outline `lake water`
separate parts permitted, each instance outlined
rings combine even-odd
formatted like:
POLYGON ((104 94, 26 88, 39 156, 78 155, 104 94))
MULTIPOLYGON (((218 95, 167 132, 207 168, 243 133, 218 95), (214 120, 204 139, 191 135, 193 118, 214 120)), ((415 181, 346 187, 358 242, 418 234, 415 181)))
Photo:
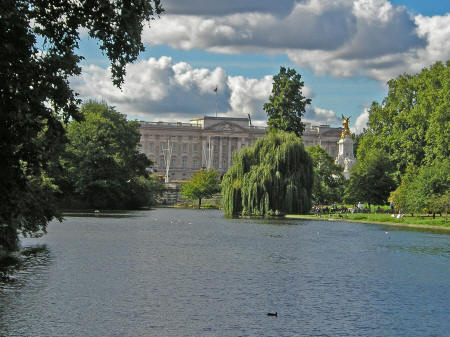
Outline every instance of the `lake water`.
POLYGON ((157 209, 124 214, 89 216, 67 216, 63 223, 51 222, 47 235, 38 239, 23 239, 26 254, 21 256, 22 263, 0 280, 0 336, 422 336, 450 336, 450 235, 356 223, 290 220, 270 221, 250 219, 225 219, 221 211, 157 209), (267 312, 278 312, 278 317, 267 317, 267 312))

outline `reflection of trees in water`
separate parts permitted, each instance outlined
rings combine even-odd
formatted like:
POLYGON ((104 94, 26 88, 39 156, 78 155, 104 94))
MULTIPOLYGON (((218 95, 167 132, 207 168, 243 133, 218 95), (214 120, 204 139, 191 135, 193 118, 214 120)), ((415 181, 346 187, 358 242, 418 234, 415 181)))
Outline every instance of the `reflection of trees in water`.
POLYGON ((0 292, 5 289, 13 286, 14 288, 23 286, 26 282, 28 276, 32 274, 36 268, 49 265, 51 259, 50 252, 46 245, 34 245, 36 246, 26 247, 20 251, 12 255, 5 257, 0 260, 0 292))
POLYGON ((435 255, 450 258, 450 249, 449 247, 433 246, 410 246, 392 245, 388 245, 387 248, 390 249, 403 251, 407 251, 408 253, 412 253, 424 255, 435 255))

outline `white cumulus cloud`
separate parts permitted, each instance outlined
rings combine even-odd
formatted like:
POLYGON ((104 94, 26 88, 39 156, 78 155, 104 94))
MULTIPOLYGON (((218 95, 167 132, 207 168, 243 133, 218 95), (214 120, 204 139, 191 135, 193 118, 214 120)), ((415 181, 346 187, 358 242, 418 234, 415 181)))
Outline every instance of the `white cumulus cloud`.
MULTIPOLYGON (((84 98, 91 98, 105 101, 130 117, 147 120, 186 121, 193 117, 208 115, 214 115, 218 106, 218 115, 222 116, 245 117, 250 114, 255 124, 263 124, 267 117, 262 105, 267 102, 272 90, 272 76, 265 76, 261 78, 248 78, 241 76, 230 76, 220 67, 211 70, 204 68, 194 68, 186 62, 174 63, 170 57, 163 56, 158 59, 150 58, 128 66, 125 81, 121 90, 112 85, 110 69, 106 69, 92 65, 84 68, 81 76, 72 79, 72 84, 75 90, 84 98), (218 87, 217 100, 215 91, 218 87)), ((305 120, 318 124, 332 124, 338 122, 333 111, 309 106, 305 115, 305 120)), ((309 97, 313 96, 311 88, 305 86, 302 90, 303 95, 309 97)))
POLYGON ((319 108, 314 106, 308 106, 306 110, 306 112, 304 116, 304 120, 305 122, 309 122, 313 124, 332 125, 337 125, 341 122, 340 121, 337 117, 335 112, 332 110, 319 108))
POLYGON ((369 109, 367 108, 365 108, 362 113, 358 116, 355 122, 354 127, 351 128, 351 131, 356 134, 359 134, 363 132, 363 131, 367 126, 367 125, 369 118, 369 109))
POLYGON ((316 0, 288 1, 282 4, 265 0, 245 2, 234 0, 227 7, 220 1, 207 1, 191 0, 184 2, 172 0, 168 2, 168 13, 153 22, 150 29, 145 30, 143 37, 144 42, 151 45, 168 45, 182 50, 198 49, 220 53, 242 53, 249 52, 272 53, 286 53, 297 66, 310 68, 317 74, 328 74, 341 77, 358 76, 367 76, 383 82, 403 72, 415 72, 439 60, 444 61, 450 57, 450 15, 427 17, 420 15, 414 16, 403 6, 394 6, 387 0, 316 0))

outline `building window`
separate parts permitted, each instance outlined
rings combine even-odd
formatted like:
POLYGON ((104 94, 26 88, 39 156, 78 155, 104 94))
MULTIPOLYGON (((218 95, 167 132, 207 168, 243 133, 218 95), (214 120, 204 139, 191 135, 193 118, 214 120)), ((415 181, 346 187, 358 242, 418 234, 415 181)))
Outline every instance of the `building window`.
POLYGON ((177 145, 178 144, 174 143, 172 145, 172 150, 173 152, 177 152, 177 145))
POLYGON ((193 150, 194 152, 198 152, 198 144, 193 144, 193 150))
POLYGON ((187 153, 187 144, 185 143, 182 145, 182 149, 183 153, 187 153))
POLYGON ((164 168, 165 166, 165 161, 163 156, 161 156, 160 159, 160 168, 164 168))
POLYGON ((176 162, 176 157, 172 157, 171 161, 171 165, 174 169, 175 168, 176 162))
POLYGON ((182 160, 182 168, 185 169, 187 168, 187 157, 183 157, 182 160))
POLYGON ((149 143, 149 146, 148 147, 150 152, 153 152, 153 143, 149 143))
POLYGON ((222 168, 226 168, 227 166, 227 162, 228 161, 224 160, 223 159, 222 168))
POLYGON ((193 168, 198 168, 199 166, 198 159, 193 159, 193 168))

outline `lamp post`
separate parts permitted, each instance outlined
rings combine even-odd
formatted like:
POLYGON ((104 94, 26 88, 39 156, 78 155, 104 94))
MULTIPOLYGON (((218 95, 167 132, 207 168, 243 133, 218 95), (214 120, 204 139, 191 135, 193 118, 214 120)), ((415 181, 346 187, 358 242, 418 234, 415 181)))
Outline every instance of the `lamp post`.
POLYGON ((170 143, 170 137, 168 140, 167 150, 163 148, 163 152, 165 161, 165 170, 166 168, 165 182, 168 183, 169 181, 169 173, 171 161, 172 151, 172 147, 170 143))

